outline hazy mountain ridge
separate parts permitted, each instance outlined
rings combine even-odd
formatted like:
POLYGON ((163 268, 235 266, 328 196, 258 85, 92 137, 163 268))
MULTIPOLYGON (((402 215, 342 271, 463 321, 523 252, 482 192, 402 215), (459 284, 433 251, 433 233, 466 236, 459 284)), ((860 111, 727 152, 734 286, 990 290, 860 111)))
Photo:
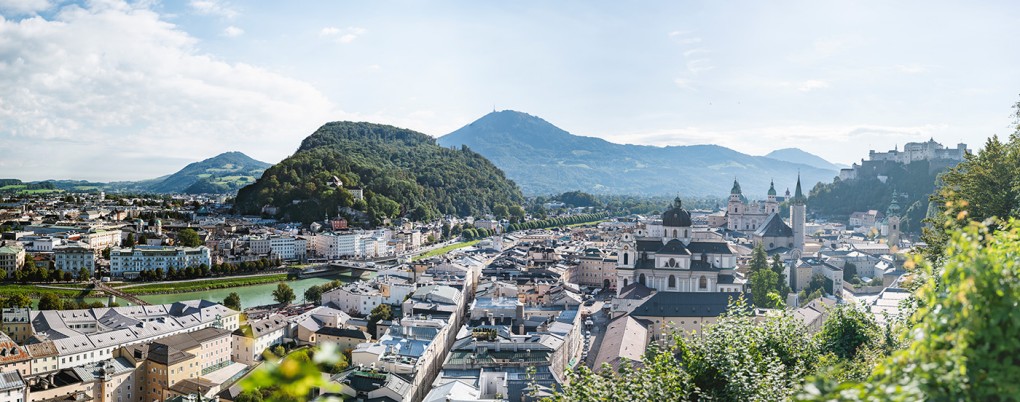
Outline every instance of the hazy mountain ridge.
POLYGON ((765 157, 793 163, 797 163, 812 166, 820 169, 833 170, 837 170, 842 169, 846 165, 836 164, 828 161, 821 157, 797 148, 784 148, 775 150, 763 156, 765 157))
POLYGON ((739 179, 746 194, 765 194, 772 179, 781 193, 788 187, 792 189, 799 171, 808 189, 817 182, 829 182, 838 172, 834 169, 821 169, 809 165, 744 154, 718 145, 666 146, 617 144, 598 138, 573 135, 540 118, 519 112, 506 110, 489 114, 437 140, 442 146, 452 147, 465 145, 486 157, 499 167, 528 194, 549 194, 572 190, 579 190, 599 193, 656 195, 681 193, 695 196, 728 194, 734 178, 739 179))
POLYGON ((255 182, 271 164, 256 160, 240 152, 233 151, 223 153, 207 159, 189 164, 175 173, 152 179, 138 181, 94 182, 83 180, 46 180, 31 182, 36 184, 49 183, 54 189, 68 191, 117 191, 147 193, 186 193, 190 194, 207 193, 232 194, 245 185, 255 182))

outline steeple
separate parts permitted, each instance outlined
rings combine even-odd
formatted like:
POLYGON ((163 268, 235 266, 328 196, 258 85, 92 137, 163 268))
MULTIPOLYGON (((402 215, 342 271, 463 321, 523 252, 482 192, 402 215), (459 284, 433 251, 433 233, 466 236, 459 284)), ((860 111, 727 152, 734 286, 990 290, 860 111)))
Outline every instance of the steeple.
POLYGON ((734 181, 733 186, 731 190, 731 195, 739 195, 741 194, 741 190, 740 186, 738 182, 735 177, 734 181))
POLYGON ((800 176, 798 173, 798 177, 795 189, 795 193, 793 199, 794 204, 802 205, 806 203, 806 197, 803 195, 801 183, 800 176))

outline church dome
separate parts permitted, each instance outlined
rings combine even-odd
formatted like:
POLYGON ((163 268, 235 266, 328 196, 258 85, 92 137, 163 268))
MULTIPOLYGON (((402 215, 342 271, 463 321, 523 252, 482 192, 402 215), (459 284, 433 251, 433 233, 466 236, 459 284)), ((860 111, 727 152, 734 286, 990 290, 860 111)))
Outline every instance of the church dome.
POLYGON ((692 222, 690 214, 687 210, 683 209, 681 205, 681 200, 677 196, 671 208, 666 211, 662 214, 662 225, 668 227, 688 227, 692 226, 692 222))
POLYGON ((774 187, 774 181, 770 181, 770 187, 768 191, 768 195, 771 196, 775 196, 777 195, 776 191, 774 187))

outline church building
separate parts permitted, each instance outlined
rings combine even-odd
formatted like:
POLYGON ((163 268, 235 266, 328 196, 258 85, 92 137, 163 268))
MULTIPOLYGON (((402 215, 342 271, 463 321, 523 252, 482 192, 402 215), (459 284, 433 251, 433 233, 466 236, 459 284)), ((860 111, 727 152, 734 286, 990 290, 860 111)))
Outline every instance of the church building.
POLYGON ((634 233, 625 233, 617 249, 617 289, 622 289, 631 284, 638 283, 661 292, 740 292, 743 284, 734 283, 737 257, 726 242, 712 241, 696 241, 690 213, 682 207, 679 196, 667 211, 662 214, 660 221, 649 223, 646 227, 637 229, 634 233))
POLYGON ((768 191, 768 196, 764 203, 757 201, 748 201, 742 194, 740 185, 735 178, 729 199, 726 212, 726 228, 733 231, 745 232, 750 233, 756 231, 764 225, 769 215, 779 212, 779 203, 774 186, 774 183, 770 183, 770 188, 768 191))

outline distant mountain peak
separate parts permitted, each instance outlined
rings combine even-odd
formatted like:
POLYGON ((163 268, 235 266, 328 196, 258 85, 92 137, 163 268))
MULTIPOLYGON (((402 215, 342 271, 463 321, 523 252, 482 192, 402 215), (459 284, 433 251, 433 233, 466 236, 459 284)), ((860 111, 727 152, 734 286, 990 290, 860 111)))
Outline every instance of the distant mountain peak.
POLYGON ((494 111, 451 133, 438 138, 436 142, 445 147, 467 146, 490 160, 530 194, 549 194, 575 190, 597 193, 657 195, 681 193, 694 196, 728 194, 729 188, 725 184, 738 177, 751 194, 764 195, 772 178, 792 188, 798 171, 802 171, 810 188, 817 181, 828 181, 836 173, 834 168, 821 168, 764 157, 747 155, 719 145, 670 146, 666 147, 615 144, 600 138, 575 135, 561 129, 539 117, 513 110, 494 111))

